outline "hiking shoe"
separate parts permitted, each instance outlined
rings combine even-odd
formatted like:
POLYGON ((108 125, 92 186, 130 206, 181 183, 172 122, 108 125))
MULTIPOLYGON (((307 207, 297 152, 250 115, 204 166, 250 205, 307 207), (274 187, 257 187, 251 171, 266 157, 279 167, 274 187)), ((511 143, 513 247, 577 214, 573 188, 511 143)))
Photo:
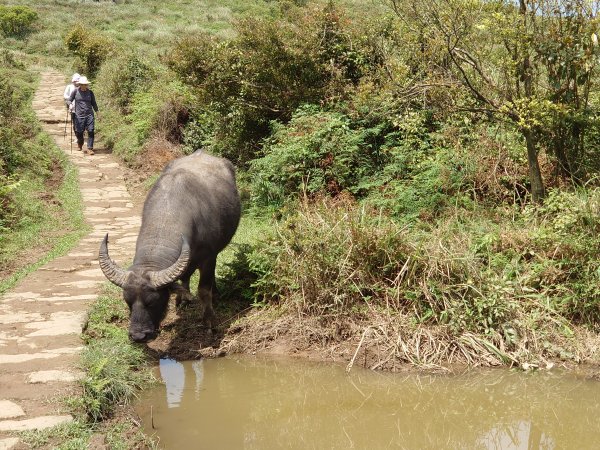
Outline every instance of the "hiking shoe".
POLYGON ((94 155, 94 151, 92 149, 88 149, 86 150, 85 150, 84 154, 89 155, 94 155))

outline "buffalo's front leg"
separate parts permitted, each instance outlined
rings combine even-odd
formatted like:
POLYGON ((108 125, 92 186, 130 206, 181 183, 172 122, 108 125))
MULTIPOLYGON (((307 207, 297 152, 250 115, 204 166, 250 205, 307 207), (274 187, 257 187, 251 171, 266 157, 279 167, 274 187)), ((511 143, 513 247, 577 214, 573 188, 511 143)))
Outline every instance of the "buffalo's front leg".
POLYGON ((184 307, 190 304, 193 300, 193 296, 190 291, 190 276, 186 276, 181 278, 181 284, 175 282, 172 287, 172 292, 176 294, 176 308, 184 307))
POLYGON ((203 261, 200 267, 200 280, 198 288, 198 296, 202 309, 203 324, 211 330, 214 324, 215 316, 212 302, 213 298, 213 290, 215 283, 215 277, 216 257, 203 261))

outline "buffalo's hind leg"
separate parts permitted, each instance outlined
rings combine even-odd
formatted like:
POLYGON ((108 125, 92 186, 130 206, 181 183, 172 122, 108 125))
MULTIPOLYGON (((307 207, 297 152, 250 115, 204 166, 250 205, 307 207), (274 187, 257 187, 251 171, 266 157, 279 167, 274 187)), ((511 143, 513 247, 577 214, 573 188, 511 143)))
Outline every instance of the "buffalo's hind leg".
POLYGON ((210 331, 214 325, 215 315, 212 302, 213 298, 213 291, 215 284, 215 277, 216 257, 203 261, 200 267, 200 280, 198 288, 198 297, 202 308, 203 318, 203 323, 210 331))

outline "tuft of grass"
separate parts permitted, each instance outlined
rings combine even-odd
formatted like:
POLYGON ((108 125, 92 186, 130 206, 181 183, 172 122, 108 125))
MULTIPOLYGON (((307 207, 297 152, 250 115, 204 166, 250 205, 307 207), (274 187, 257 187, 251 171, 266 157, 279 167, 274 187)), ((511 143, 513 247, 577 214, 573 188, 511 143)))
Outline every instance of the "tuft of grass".
POLYGON ((23 442, 33 449, 42 448, 51 448, 57 450, 79 450, 93 448, 101 448, 113 450, 146 449, 153 450, 158 448, 158 444, 150 439, 131 423, 110 423, 105 426, 97 425, 91 425, 84 421, 77 420, 47 429, 22 432, 20 436, 23 442))
POLYGON ((20 433, 21 439, 32 448, 37 448, 48 447, 49 444, 53 444, 52 448, 63 450, 72 449, 81 449, 86 448, 93 431, 85 422, 77 420, 72 422, 61 424, 51 428, 32 431, 27 431, 20 433))
POLYGON ((126 325, 128 313, 124 303, 110 286, 104 292, 93 305, 89 313, 84 339, 87 345, 82 354, 81 363, 85 375, 81 382, 83 393, 81 397, 74 399, 73 404, 82 410, 90 422, 98 422, 110 418, 118 405, 128 404, 138 391, 154 381, 143 347, 132 344, 129 340, 126 325))

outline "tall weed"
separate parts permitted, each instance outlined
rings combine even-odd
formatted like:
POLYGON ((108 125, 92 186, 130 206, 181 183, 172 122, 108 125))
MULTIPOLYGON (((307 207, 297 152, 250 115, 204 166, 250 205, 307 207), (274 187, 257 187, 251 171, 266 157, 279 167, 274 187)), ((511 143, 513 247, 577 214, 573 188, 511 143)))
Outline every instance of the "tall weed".
POLYGON ((588 193, 551 194, 549 204, 534 212, 528 211, 513 221, 507 220, 511 213, 454 212, 438 219, 430 226, 403 226, 351 201, 304 203, 297 213, 283 221, 275 236, 252 252, 261 269, 254 284, 258 298, 282 303, 308 315, 369 317, 369 310, 412 317, 414 322, 444 325, 455 334, 462 331, 503 336, 507 347, 514 346, 528 333, 537 332, 539 337, 558 334, 568 337, 574 324, 598 328, 600 305, 598 282, 598 210, 600 194, 595 190, 588 193))

